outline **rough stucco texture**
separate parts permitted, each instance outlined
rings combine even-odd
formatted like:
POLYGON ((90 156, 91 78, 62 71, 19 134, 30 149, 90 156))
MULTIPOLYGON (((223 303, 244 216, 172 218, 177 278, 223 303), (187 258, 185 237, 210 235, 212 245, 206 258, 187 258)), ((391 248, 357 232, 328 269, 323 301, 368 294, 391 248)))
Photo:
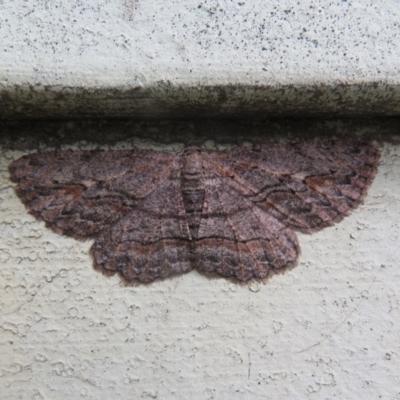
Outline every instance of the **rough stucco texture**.
POLYGON ((236 285, 224 279, 209 279, 195 272, 146 286, 124 287, 117 277, 106 278, 92 269, 88 251, 91 242, 79 242, 53 233, 26 212, 14 193, 7 172, 7 164, 24 153, 3 147, 0 154, 0 292, 0 383, 2 399, 106 399, 119 397, 125 399, 297 399, 301 398, 330 399, 400 399, 400 350, 398 338, 400 334, 399 247, 400 223, 400 146, 383 144, 380 170, 364 204, 342 222, 311 236, 298 234, 303 253, 298 267, 263 284, 236 285))
POLYGON ((397 64, 400 42, 399 10, 397 1, 346 1, 334 2, 305 0, 301 2, 281 1, 246 1, 174 0, 167 2, 132 0, 95 0, 89 5, 82 1, 51 1, 27 2, 23 0, 2 0, 2 22, 1 26, 3 54, 1 66, 3 81, 21 83, 21 77, 25 75, 29 81, 44 79, 47 83, 69 85, 84 83, 129 83, 136 79, 143 82, 164 79, 185 82, 193 76, 219 82, 228 76, 229 83, 242 82, 244 77, 256 74, 265 81, 287 83, 354 80, 367 82, 385 79, 398 81, 400 74, 397 64))
POLYGON ((173 0, 163 2, 151 0, 96 0, 92 2, 60 0, 27 1, 23 0, 1 0, 0 45, 0 116, 39 117, 82 115, 134 116, 160 116, 191 114, 236 115, 238 111, 265 115, 294 114, 400 115, 400 81, 399 57, 400 51, 400 9, 396 0, 345 1, 307 0, 296 2, 255 0, 251 1, 173 0))

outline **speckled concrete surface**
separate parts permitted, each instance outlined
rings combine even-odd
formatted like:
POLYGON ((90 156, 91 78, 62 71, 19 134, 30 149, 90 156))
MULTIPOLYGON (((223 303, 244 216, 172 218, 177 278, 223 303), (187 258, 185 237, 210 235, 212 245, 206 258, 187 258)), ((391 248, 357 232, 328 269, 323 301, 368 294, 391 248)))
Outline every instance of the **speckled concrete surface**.
POLYGON ((153 117, 158 116, 259 114, 264 115, 400 115, 400 9, 397 1, 380 0, 358 1, 254 1, 174 0, 164 2, 148 0, 98 0, 89 2, 60 0, 25 1, 21 0, 1 0, 0 43, 0 117, 117 116, 153 117))
MULTIPOLYGON (((28 215, 14 193, 7 171, 8 162, 26 153, 22 141, 4 141, 0 153, 0 347, 0 383, 2 399, 106 399, 119 397, 125 399, 297 399, 301 398, 322 399, 400 399, 400 347, 399 343, 400 327, 399 253, 400 217, 400 145, 381 143, 382 159, 378 174, 363 205, 339 224, 312 235, 298 235, 302 250, 299 266, 283 275, 276 276, 264 285, 254 282, 245 286, 238 286, 223 279, 209 279, 195 272, 147 286, 124 287, 117 277, 106 278, 92 269, 88 252, 91 242, 80 242, 55 234, 28 215)), ((110 147, 154 146, 154 142, 130 138, 110 147)), ((61 147, 76 148, 94 147, 87 140, 61 147)), ((44 144, 36 143, 30 150, 46 149, 44 144)), ((344 123, 337 123, 336 128, 339 132, 344 123)))

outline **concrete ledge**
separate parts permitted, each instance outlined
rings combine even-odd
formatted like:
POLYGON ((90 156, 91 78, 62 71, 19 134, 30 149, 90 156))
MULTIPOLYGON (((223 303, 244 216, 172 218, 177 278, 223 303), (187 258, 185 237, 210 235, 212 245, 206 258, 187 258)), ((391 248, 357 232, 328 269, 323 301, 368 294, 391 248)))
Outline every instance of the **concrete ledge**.
POLYGON ((294 3, 290 1, 266 2, 262 0, 222 2, 199 0, 178 0, 161 3, 154 0, 98 0, 90 3, 90 7, 80 0, 72 2, 63 0, 28 2, 21 0, 2 0, 0 32, 0 118, 41 117, 125 117, 242 116, 314 116, 360 115, 391 116, 400 115, 400 10, 396 3, 355 1, 349 2, 305 1, 294 3))
POLYGON ((157 82, 151 87, 111 87, 95 88, 31 85, 11 87, 0 92, 1 103, 0 108, 0 118, 11 118, 120 117, 146 118, 193 117, 217 117, 257 116, 261 117, 288 116, 392 116, 400 115, 400 85, 387 85, 380 82, 360 85, 322 85, 298 86, 292 85, 275 87, 256 85, 175 86, 164 82, 157 82))

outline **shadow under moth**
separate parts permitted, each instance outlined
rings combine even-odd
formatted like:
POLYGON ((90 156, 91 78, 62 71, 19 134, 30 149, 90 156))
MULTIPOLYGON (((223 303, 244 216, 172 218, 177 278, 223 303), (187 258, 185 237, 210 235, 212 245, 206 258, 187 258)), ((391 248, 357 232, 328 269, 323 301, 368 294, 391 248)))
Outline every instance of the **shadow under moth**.
POLYGON ((298 261, 300 250, 295 232, 312 233, 338 222, 362 202, 377 171, 379 152, 373 145, 355 140, 336 140, 312 139, 294 143, 266 142, 248 148, 242 147, 220 151, 211 151, 196 147, 186 147, 180 154, 151 150, 54 151, 29 154, 11 163, 9 169, 13 181, 17 183, 15 191, 30 213, 56 232, 80 239, 95 238, 90 250, 95 268, 107 274, 119 273, 126 281, 147 282, 196 269, 202 272, 235 278, 241 281, 266 278, 269 272, 294 266, 298 261))

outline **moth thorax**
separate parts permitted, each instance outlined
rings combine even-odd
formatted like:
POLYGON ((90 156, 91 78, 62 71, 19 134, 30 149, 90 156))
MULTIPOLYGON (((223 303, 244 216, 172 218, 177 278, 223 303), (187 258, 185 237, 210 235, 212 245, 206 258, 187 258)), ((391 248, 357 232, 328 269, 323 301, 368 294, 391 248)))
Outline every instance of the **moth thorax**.
POLYGON ((192 238, 197 237, 198 230, 201 218, 203 207, 205 193, 202 160, 202 156, 200 151, 189 149, 183 156, 183 162, 181 180, 181 184, 183 200, 184 205, 192 238))

